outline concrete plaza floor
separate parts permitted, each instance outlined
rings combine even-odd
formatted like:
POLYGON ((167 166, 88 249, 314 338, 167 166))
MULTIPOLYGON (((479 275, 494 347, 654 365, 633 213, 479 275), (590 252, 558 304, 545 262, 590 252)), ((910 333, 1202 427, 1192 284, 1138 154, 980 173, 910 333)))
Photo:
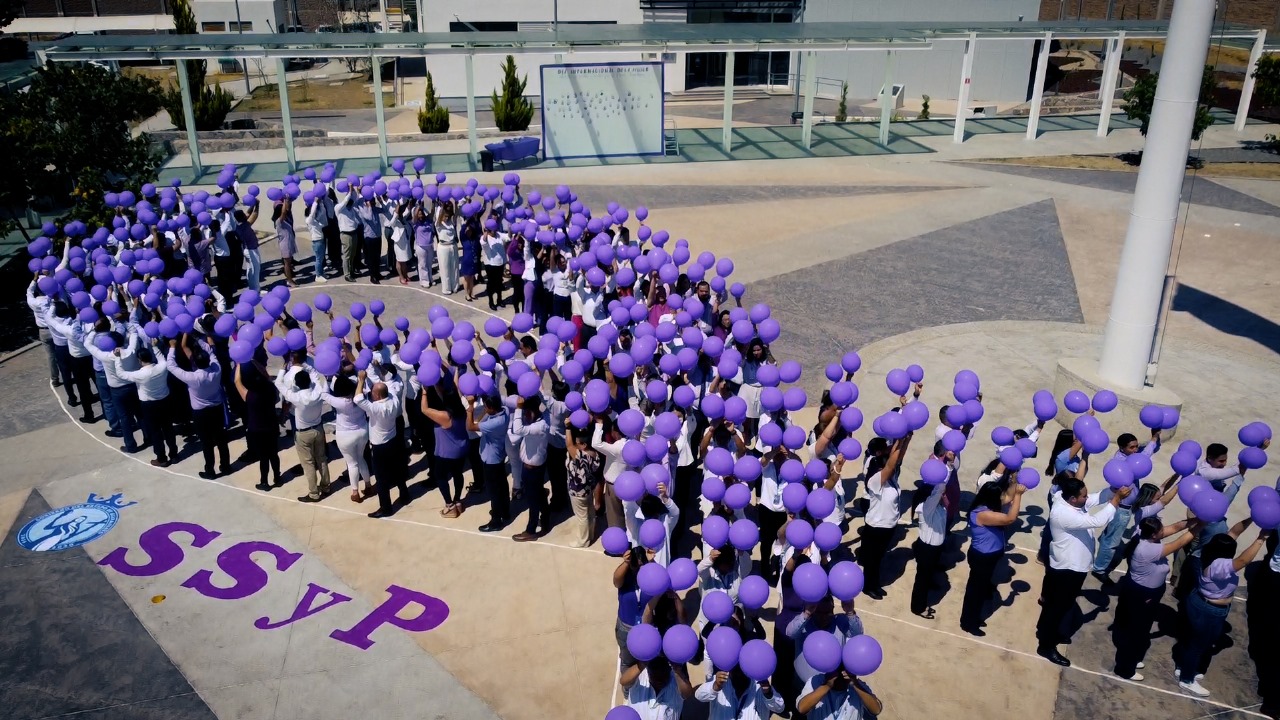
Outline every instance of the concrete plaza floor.
MULTIPOLYGON (((295 502, 304 487, 292 448, 280 455, 291 480, 283 490, 256 491, 256 464, 214 481, 198 479, 199 450, 187 445, 178 464, 162 470, 120 453, 100 423, 83 427, 48 386, 44 356, 39 348, 0 362, 0 611, 0 706, 5 717, 172 718, 472 718, 598 720, 617 699, 612 560, 595 549, 571 549, 563 523, 539 543, 523 544, 475 531, 488 517, 482 504, 449 521, 435 489, 415 488, 416 501, 391 520, 370 521, 342 488, 316 506, 295 502), (46 510, 84 502, 89 493, 132 501, 109 534, 76 550, 33 554, 15 543, 21 526, 46 510), (361 620, 410 596, 448 615, 428 629, 370 628, 361 620), (246 570, 246 553, 263 571, 246 570)), ((532 170, 520 173, 529 188, 569 184, 592 207, 610 200, 651 208, 650 224, 735 261, 748 302, 768 302, 785 330, 774 355, 803 362, 810 397, 822 388, 822 367, 850 349, 862 350, 860 408, 878 413, 892 401, 882 382, 887 370, 914 362, 926 368, 925 400, 932 408, 945 401, 955 371, 971 367, 983 378, 985 426, 1026 424, 1033 391, 1051 386, 1058 357, 1096 357, 1132 198, 1131 175, 1008 167, 978 161, 1024 153, 1117 152, 1142 146, 1136 131, 1122 130, 1100 140, 1090 131, 1062 131, 1029 143, 1020 135, 982 135, 956 147, 946 138, 925 138, 935 152, 895 156, 532 170)), ((1031 554, 1044 518, 1044 489, 1031 492, 1001 582, 1002 600, 981 640, 960 632, 957 617, 967 568, 957 552, 947 556, 947 581, 935 592, 938 619, 924 622, 907 611, 914 529, 902 527, 887 562, 888 598, 857 601, 867 629, 885 648, 885 664, 869 681, 887 705, 883 718, 1260 718, 1241 602, 1231 615, 1233 646, 1220 651, 1203 683, 1214 692, 1207 701, 1182 696, 1172 678, 1169 637, 1155 639, 1141 684, 1110 676, 1113 649, 1107 629, 1116 600, 1091 579, 1079 604, 1086 622, 1065 651, 1076 665, 1063 670, 1035 656, 1033 634, 1042 570, 1031 554)), ((1235 430, 1247 421, 1273 419, 1280 366, 1280 270, 1275 234, 1280 182, 1195 178, 1188 181, 1178 274, 1181 285, 1168 326, 1159 380, 1187 401, 1177 438, 1224 442, 1236 453, 1235 430)), ((338 307, 375 298, 421 325, 431 304, 443 304, 456 319, 484 320, 483 304, 392 283, 331 283, 294 290, 299 301, 326 291, 338 307)), ((969 490, 990 450, 982 430, 965 457, 961 483, 969 490)), ((1205 146, 1230 146, 1240 138, 1228 128, 1212 128, 1205 146)), ((1245 489, 1275 480, 1274 463, 1248 475, 1245 489)), ((918 468, 927 447, 916 442, 906 467, 918 468)), ((1168 472, 1168 451, 1160 452, 1153 478, 1168 472)), ((844 540, 855 545, 862 522, 856 518, 844 540)), ((331 471, 336 478, 344 467, 331 447, 331 471)), ((399 617, 415 618, 421 607, 408 602, 399 617)), ((1250 126, 1246 139, 1275 129, 1250 126)), ((421 459, 414 455, 415 481, 423 478, 421 459)))

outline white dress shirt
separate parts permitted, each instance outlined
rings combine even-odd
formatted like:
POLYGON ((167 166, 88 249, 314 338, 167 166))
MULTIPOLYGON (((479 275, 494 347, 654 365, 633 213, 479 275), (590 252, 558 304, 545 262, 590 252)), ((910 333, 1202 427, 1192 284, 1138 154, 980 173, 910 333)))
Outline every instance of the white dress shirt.
POLYGON ((1051 504, 1049 523, 1052 541, 1050 547, 1050 565, 1053 569, 1086 572, 1092 568, 1096 542, 1092 530, 1106 526, 1115 513, 1115 506, 1108 502, 1104 504, 1102 510, 1096 513, 1089 512, 1099 505, 1099 493, 1090 495, 1083 508, 1076 508, 1064 500, 1059 491, 1051 504))
POLYGON ((278 377, 275 384, 282 397, 291 404, 296 430, 312 429, 321 424, 323 413, 323 396, 325 392, 325 381, 321 375, 304 366, 291 368, 282 372, 278 377), (294 378, 300 372, 309 372, 311 379, 311 386, 305 389, 298 389, 294 384, 294 378))
POLYGON ((738 695, 731 680, 726 682, 718 692, 714 688, 714 678, 709 678, 707 682, 700 685, 695 692, 695 699, 710 704, 708 720, 766 720, 784 709, 783 697, 775 690, 771 690, 771 695, 766 697, 755 680, 749 680, 746 688, 742 695, 738 695))
MULTIPOLYGON (((875 717, 865 711, 861 698, 851 685, 842 692, 828 691, 811 711, 805 715, 807 720, 861 720, 875 717)), ((804 697, 816 691, 825 680, 825 675, 815 675, 806 682, 799 697, 804 697)), ((855 680, 866 692, 870 692, 870 688, 860 680, 855 680)))
POLYGON ((933 486, 930 494, 921 506, 918 516, 919 522, 919 538, 924 544, 935 547, 942 545, 946 537, 946 527, 947 511, 941 502, 947 485, 945 482, 933 486))
POLYGON ((143 366, 135 370, 128 370, 119 366, 119 359, 116 361, 116 372, 123 378, 136 384, 139 400, 145 402, 164 400, 169 395, 167 366, 162 362, 158 362, 143 366))
POLYGON ((626 693, 627 704, 638 713, 641 720, 680 720, 684 699, 680 694, 674 674, 661 691, 655 691, 650 683, 647 668, 640 672, 636 682, 626 693))
POLYGON ((869 505, 865 518, 866 524, 878 528, 896 528, 901 513, 899 508, 900 490, 896 484, 889 483, 882 481, 882 472, 877 472, 866 481, 869 500, 869 505))
POLYGON ((328 392, 323 392, 323 399, 335 410, 335 417, 334 428, 335 432, 355 432, 368 431, 368 419, 364 410, 357 406, 353 399, 333 395, 328 392))
POLYGON ((397 420, 401 412, 399 387, 392 387, 392 383, 388 383, 388 396, 381 400, 374 401, 364 394, 356 395, 354 401, 359 408, 364 411, 368 418, 370 441, 372 445, 382 445, 394 440, 397 432, 397 420))

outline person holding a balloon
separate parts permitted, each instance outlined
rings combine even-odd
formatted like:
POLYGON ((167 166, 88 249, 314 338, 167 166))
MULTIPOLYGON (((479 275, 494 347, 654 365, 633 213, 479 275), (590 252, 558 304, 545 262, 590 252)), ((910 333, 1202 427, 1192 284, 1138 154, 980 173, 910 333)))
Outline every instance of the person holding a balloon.
MULTIPOLYGON (((886 596, 881 583, 881 568, 883 560, 893 540, 901 513, 900 501, 901 491, 898 484, 898 471, 909 446, 913 433, 907 432, 894 440, 882 465, 877 462, 878 458, 873 458, 869 466, 866 484, 869 501, 861 543, 858 550, 858 561, 862 565, 867 581, 864 594, 879 601, 886 596)), ((882 418, 894 417, 905 421, 898 412, 885 413, 882 418)))
MULTIPOLYGON (((1138 498, 1138 493, 1133 493, 1121 502, 1110 522, 1100 535, 1092 569, 1092 575, 1104 585, 1112 584, 1109 575, 1119 561, 1113 562, 1116 551, 1124 541, 1124 534, 1128 528, 1133 515, 1134 504, 1138 498)), ((1141 447, 1136 437, 1129 433, 1122 433, 1116 438, 1117 452, 1104 468, 1104 477, 1108 472, 1107 467, 1114 463, 1123 463, 1134 477, 1144 477, 1151 472, 1151 458, 1161 445, 1161 429, 1151 429, 1151 440, 1141 447)), ((1109 412, 1115 406, 1109 406, 1101 393, 1109 391, 1099 391, 1093 402, 1095 411, 1109 412)))
POLYGON ((884 705, 865 682, 844 668, 827 673, 814 675, 805 684, 803 692, 797 702, 797 710, 808 720, 860 720, 867 717, 877 717, 884 712, 884 705))
MULTIPOLYGON (((1004 556, 1009 530, 1017 520, 1022 496, 1029 487, 1011 478, 1011 484, 1006 491, 998 482, 987 483, 980 487, 969 512, 970 544, 967 554, 969 573, 962 602, 960 626, 967 633, 980 637, 985 636, 983 610, 995 589, 993 578, 996 567, 1004 556)), ((1034 482, 1027 478, 1032 489, 1039 483, 1038 475, 1034 482)), ((1017 474, 1030 473, 1030 469, 1020 470, 1017 474)))
POLYGON ((694 696, 694 689, 690 683, 686 663, 672 663, 661 654, 647 661, 639 661, 622 672, 618 680, 626 695, 627 705, 636 710, 641 720, 676 720, 680 718, 684 702, 694 696))

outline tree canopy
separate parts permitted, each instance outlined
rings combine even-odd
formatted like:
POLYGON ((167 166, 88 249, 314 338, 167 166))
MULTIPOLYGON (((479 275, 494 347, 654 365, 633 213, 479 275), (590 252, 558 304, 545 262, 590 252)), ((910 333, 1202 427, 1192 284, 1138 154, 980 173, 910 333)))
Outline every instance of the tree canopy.
POLYGON ((124 76, 95 65, 51 64, 39 70, 27 92, 0 95, 0 123, 9 163, 0 179, 0 227, 9 231, 28 205, 36 203, 56 208, 72 208, 69 216, 90 221, 102 212, 101 194, 109 183, 135 186, 154 180, 161 160, 145 134, 133 136, 128 123, 142 121, 159 111, 160 87, 153 79, 124 76))

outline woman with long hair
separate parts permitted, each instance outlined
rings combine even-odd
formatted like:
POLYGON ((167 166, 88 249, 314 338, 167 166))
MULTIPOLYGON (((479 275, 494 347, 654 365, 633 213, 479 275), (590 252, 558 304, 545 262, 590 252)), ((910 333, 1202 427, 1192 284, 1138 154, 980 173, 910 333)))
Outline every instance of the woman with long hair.
POLYGON ((477 216, 473 216, 463 221, 460 234, 461 252, 459 267, 459 273, 461 277, 466 300, 470 302, 474 300, 474 287, 482 252, 480 240, 480 228, 477 216))
POLYGON ((526 242, 522 234, 518 233, 513 233, 506 247, 507 264, 509 268, 513 293, 511 300, 514 312, 519 313, 522 309, 531 311, 530 303, 525 303, 525 284, 524 275, 526 268, 525 254, 526 242))
POLYGON ((279 250, 282 262, 284 276, 289 287, 297 287, 294 277, 294 256, 297 252, 297 247, 292 214, 292 199, 286 194, 280 202, 275 203, 273 207, 272 220, 277 234, 279 250))
POLYGON ((1015 482, 1006 490, 995 482, 984 484, 978 491, 969 514, 971 541, 967 556, 969 574, 962 603, 960 622, 961 630, 980 637, 986 634, 981 628, 985 624, 982 610, 996 589, 993 580, 994 570, 1004 556, 1009 529, 1017 519, 1025 486, 1015 482))
POLYGON ((445 381, 434 386, 424 387, 421 396, 421 409, 423 414, 435 424, 434 434, 435 440, 432 475, 436 478, 444 504, 440 512, 445 518, 455 518, 463 513, 463 461, 468 452, 469 445, 466 427, 466 413, 457 391, 451 385, 445 390, 441 390, 449 381, 445 381))
MULTIPOLYGON (((1143 676, 1137 672, 1150 646, 1150 631, 1165 591, 1169 570, 1169 556, 1188 544, 1199 530, 1199 521, 1193 518, 1165 526, 1157 516, 1151 515, 1139 520, 1137 533, 1124 552, 1128 559, 1128 571, 1119 584, 1119 595, 1113 627, 1113 641, 1116 648, 1114 672, 1120 678, 1137 681, 1143 680, 1143 676), (1161 541, 1175 535, 1179 536, 1168 542, 1161 541)), ((1147 484, 1143 488, 1157 489, 1155 485, 1147 484)))
POLYGON ((1211 693, 1199 683, 1211 662, 1210 650, 1221 635, 1232 606, 1233 599, 1240 582, 1240 573, 1258 554, 1271 534, 1270 530, 1262 530, 1251 544, 1237 554, 1237 527, 1242 532, 1246 523, 1240 523, 1229 533, 1221 533, 1211 538, 1201 549, 1201 570, 1197 578, 1197 587, 1190 593, 1185 605, 1187 634, 1175 659, 1180 688, 1198 697, 1207 697, 1211 693))
MULTIPOLYGON (((268 469, 276 486, 281 485, 281 476, 278 450, 279 426, 276 412, 277 400, 277 391, 261 362, 256 360, 251 363, 237 365, 234 377, 235 387, 245 404, 246 441, 249 451, 259 464, 260 479, 257 486, 261 490, 268 491, 272 488, 268 483, 268 469)), ((161 439, 157 438, 152 441, 158 444, 161 439)))

